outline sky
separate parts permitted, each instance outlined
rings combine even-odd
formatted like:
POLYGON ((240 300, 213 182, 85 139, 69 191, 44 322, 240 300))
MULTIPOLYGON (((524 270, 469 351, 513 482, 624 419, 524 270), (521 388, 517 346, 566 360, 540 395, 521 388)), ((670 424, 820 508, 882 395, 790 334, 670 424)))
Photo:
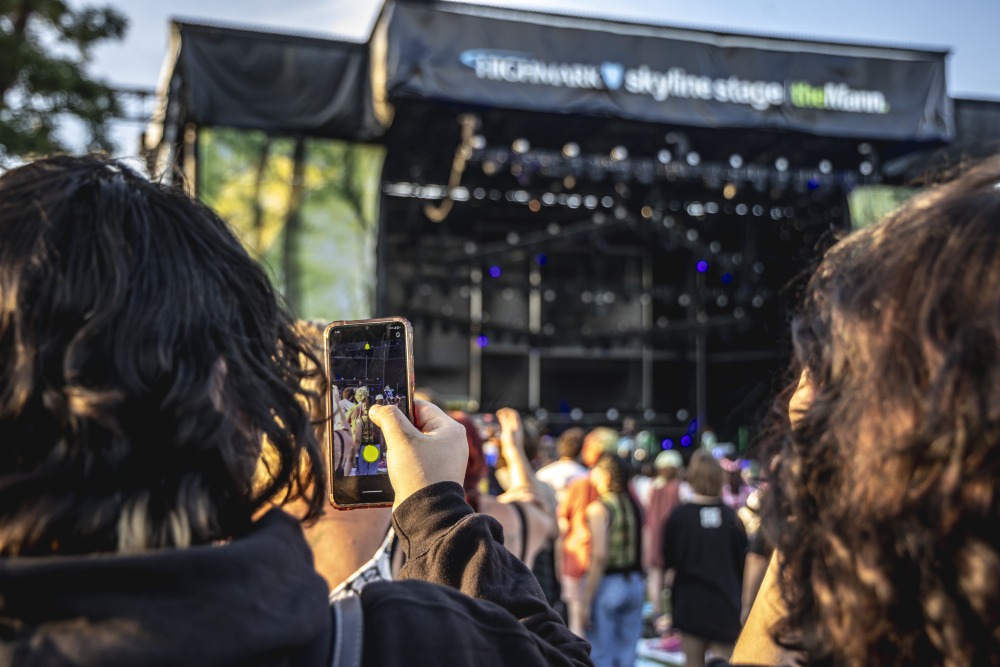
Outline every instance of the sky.
MULTIPOLYGON (((1000 99, 1000 47, 997 29, 1000 24, 1000 0, 838 0, 832 3, 809 0, 574 0, 494 0, 488 4, 517 8, 765 34, 895 45, 951 49, 948 65, 948 86, 951 96, 1000 99)), ((166 54, 171 18, 255 29, 366 40, 383 0, 138 0, 73 0, 70 4, 111 4, 130 17, 130 27, 125 41, 99 46, 93 54, 92 73, 118 86, 156 88, 166 54)), ((142 128, 131 122, 117 125, 114 135, 123 154, 135 149, 142 128)))

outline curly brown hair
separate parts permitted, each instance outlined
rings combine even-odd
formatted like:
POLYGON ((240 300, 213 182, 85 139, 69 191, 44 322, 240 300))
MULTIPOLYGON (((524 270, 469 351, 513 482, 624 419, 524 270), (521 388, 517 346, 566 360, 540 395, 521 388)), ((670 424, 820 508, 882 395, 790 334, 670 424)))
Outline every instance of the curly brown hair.
MULTIPOLYGON (((847 237, 829 251, 811 279, 792 329, 798 366, 808 372, 814 396, 799 418, 773 441, 772 485, 766 503, 766 527, 781 554, 779 584, 788 612, 773 633, 779 644, 804 650, 811 662, 825 658, 838 665, 1000 665, 1000 658, 1000 428, 1000 159, 978 166, 955 181, 923 193, 879 223, 847 237)), ((779 398, 787 409, 788 390, 779 398)))

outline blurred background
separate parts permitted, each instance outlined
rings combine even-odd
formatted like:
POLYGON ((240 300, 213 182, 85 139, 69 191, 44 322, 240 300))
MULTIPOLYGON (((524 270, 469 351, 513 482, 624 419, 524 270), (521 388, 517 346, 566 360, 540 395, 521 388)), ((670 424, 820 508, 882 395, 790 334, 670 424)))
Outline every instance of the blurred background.
POLYGON ((557 431, 569 425, 606 423, 654 434, 642 440, 649 451, 691 445, 707 431, 743 454, 788 362, 788 319, 804 274, 831 240, 892 210, 933 174, 996 150, 1000 134, 1000 71, 994 66, 1000 2, 846 1, 820 7, 782 0, 684 2, 653 0, 472 3, 284 0, 83 3, 47 0, 0 1, 0 161, 5 169, 37 154, 102 148, 153 174, 181 182, 234 226, 300 317, 329 321, 392 314, 405 315, 415 324, 418 380, 472 413, 517 406, 557 431))

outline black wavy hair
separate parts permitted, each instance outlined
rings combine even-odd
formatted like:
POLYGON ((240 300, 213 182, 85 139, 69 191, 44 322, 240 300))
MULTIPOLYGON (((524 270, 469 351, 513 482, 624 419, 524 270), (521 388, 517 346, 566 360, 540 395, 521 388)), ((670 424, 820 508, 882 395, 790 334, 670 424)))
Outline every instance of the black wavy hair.
POLYGON ((218 215, 177 189, 153 183, 121 163, 98 157, 46 158, 0 176, 0 554, 86 553, 201 544, 238 535, 251 525, 254 513, 282 490, 307 500, 310 518, 321 510, 323 483, 319 449, 304 403, 316 400, 301 383, 321 367, 293 330, 293 319, 280 302, 264 273, 218 215), (265 436, 279 452, 263 483, 254 488, 253 472, 265 436))
MULTIPOLYGON (((920 665, 1000 665, 1000 268, 1000 158, 975 168, 951 183, 925 192, 874 226, 852 234, 830 250, 811 279, 793 329, 797 368, 807 371, 813 395, 795 420, 785 422, 771 444, 775 456, 765 507, 765 527, 781 555, 779 583, 788 614, 775 628, 775 638, 783 645, 804 650, 810 660, 854 667, 920 665)), ((787 413, 792 386, 779 399, 787 413)))

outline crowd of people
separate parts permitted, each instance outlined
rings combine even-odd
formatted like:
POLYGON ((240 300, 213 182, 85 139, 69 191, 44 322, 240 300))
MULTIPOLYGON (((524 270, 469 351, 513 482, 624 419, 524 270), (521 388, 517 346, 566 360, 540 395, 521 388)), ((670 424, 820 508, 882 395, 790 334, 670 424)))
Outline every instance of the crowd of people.
POLYGON ((766 489, 743 489, 735 464, 698 447, 687 461, 668 450, 655 458, 653 476, 631 474, 620 434, 606 427, 562 433, 557 460, 534 471, 537 443, 515 410, 498 410, 498 461, 489 466, 476 420, 418 398, 412 423, 396 406, 367 404, 362 419, 379 429, 395 497, 392 509, 334 512, 323 497, 330 470, 322 450, 327 381, 315 347, 283 306, 264 273, 217 214, 189 197, 105 158, 64 156, 40 160, 0 175, 0 664, 147 665, 631 665, 645 618, 678 642, 689 664, 737 665, 936 666, 1000 665, 1000 301, 1000 159, 917 196, 882 222, 849 235, 827 253, 810 281, 792 326, 795 350, 788 388, 777 399, 760 453, 766 489))

